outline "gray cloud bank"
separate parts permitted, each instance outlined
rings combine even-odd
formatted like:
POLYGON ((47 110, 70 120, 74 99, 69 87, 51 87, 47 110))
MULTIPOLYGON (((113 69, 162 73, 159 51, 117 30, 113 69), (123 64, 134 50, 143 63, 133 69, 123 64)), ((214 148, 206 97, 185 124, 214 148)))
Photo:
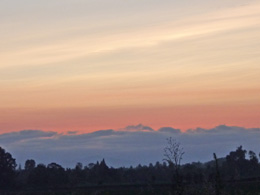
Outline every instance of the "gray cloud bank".
POLYGON ((91 133, 86 133, 82 134, 75 132, 60 133, 54 132, 47 132, 39 130, 25 130, 18 132, 5 133, 0 135, 0 146, 4 147, 9 152, 17 159, 17 162, 23 164, 26 159, 35 159, 37 163, 43 163, 47 164, 52 162, 56 162, 66 167, 74 167, 77 162, 81 162, 85 165, 105 158, 108 164, 115 167, 122 166, 128 166, 132 165, 154 163, 157 161, 162 162, 163 156, 163 149, 166 145, 166 138, 171 137, 180 142, 185 152, 183 162, 199 161, 204 162, 212 159, 213 152, 216 152, 219 157, 225 156, 232 150, 236 149, 239 145, 243 145, 246 149, 254 151, 258 153, 260 150, 260 128, 253 128, 249 129, 240 127, 221 125, 211 129, 205 129, 199 128, 182 132, 178 129, 170 127, 165 127, 155 130, 150 127, 139 124, 136 126, 132 125, 120 130, 102 130, 91 133))

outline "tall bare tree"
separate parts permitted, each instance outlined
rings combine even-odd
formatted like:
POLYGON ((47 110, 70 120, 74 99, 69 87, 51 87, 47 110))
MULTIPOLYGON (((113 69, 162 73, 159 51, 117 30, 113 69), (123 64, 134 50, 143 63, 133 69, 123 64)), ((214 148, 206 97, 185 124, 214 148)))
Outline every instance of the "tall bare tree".
POLYGON ((178 142, 174 139, 171 137, 167 139, 167 145, 164 149, 164 160, 169 163, 168 164, 173 166, 175 170, 179 170, 181 163, 182 158, 184 154, 184 151, 179 142, 178 142))
POLYGON ((183 191, 182 178, 180 174, 181 163, 184 153, 184 151, 182 147, 181 148, 181 144, 171 137, 167 139, 167 145, 164 149, 164 161, 166 161, 169 165, 169 166, 173 167, 174 172, 173 183, 176 183, 176 188, 174 187, 175 190, 178 195, 184 194, 183 193, 183 191))

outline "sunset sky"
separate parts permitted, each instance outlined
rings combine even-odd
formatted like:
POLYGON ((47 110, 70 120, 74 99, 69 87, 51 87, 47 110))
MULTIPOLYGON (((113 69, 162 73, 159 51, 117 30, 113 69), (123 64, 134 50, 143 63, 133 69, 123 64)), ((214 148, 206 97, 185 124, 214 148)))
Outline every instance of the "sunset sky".
POLYGON ((29 129, 60 132, 75 131, 87 133, 102 129, 119 129, 129 125, 144 124, 156 129, 163 127, 173 127, 183 130, 199 128, 212 128, 221 124, 240 126, 247 128, 260 127, 260 0, 221 0, 217 1, 195 0, 174 1, 170 0, 92 0, 1 0, 0 6, 0 133, 4 133, 29 129))

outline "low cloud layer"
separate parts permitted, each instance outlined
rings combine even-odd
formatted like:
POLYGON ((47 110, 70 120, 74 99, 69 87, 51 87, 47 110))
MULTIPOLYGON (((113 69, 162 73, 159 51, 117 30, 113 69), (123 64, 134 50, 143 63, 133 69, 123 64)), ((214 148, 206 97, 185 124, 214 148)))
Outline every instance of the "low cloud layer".
POLYGON ((150 127, 139 124, 135 126, 131 126, 118 130, 103 130, 82 134, 75 132, 60 133, 54 132, 47 132, 39 130, 26 130, 18 132, 6 133, 0 135, 0 145, 13 155, 17 160, 17 162, 23 164, 26 159, 35 159, 37 163, 43 163, 47 164, 51 162, 56 162, 66 167, 73 167, 77 162, 81 162, 85 165, 105 158, 108 164, 115 167, 122 166, 126 166, 142 164, 154 163, 158 161, 162 162, 163 156, 163 149, 166 145, 166 138, 171 137, 180 142, 185 152, 183 162, 199 161, 204 162, 212 159, 213 152, 216 152, 219 157, 223 157, 236 148, 241 145, 248 150, 252 150, 259 153, 260 133, 260 129, 256 128, 246 129, 248 128, 221 125, 211 129, 205 129, 199 128, 182 132, 178 129, 170 127, 165 127, 155 130, 150 127))

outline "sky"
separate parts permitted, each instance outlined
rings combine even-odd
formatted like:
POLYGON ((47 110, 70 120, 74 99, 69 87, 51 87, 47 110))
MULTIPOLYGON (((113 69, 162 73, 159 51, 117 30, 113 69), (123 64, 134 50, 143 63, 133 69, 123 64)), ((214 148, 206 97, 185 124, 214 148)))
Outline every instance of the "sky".
POLYGON ((171 126, 185 130, 198 127, 209 128, 222 124, 250 127, 259 127, 260 105, 260 54, 260 2, 251 0, 225 0, 216 1, 194 0, 175 1, 143 0, 49 0, 43 1, 23 0, 2 0, 0 4, 0 20, 1 24, 0 39, 0 131, 6 132, 30 129, 52 130, 61 132, 71 130, 86 132, 110 128, 117 129, 127 125, 143 123, 152 127, 171 126))
POLYGON ((76 131, 81 135, 97 132, 102 129, 111 129, 117 131, 130 125, 144 124, 155 130, 165 127, 179 129, 184 133, 192 129, 196 132, 196 128, 212 129, 220 125, 237 126, 245 129, 260 128, 260 122, 260 4, 259 0, 221 0, 217 1, 195 0, 174 1, 170 0, 50 0, 41 1, 28 0, 0 0, 0 136, 29 130, 44 132, 54 132, 62 135, 69 131, 76 131))
POLYGON ((132 125, 116 130, 111 129, 105 130, 101 130, 90 133, 84 133, 72 131, 64 133, 54 132, 55 131, 26 130, 15 132, 6 133, 0 135, 0 142, 2 146, 16 158, 17 164, 23 168, 24 164, 27 159, 34 159, 37 164, 43 163, 46 165, 50 163, 55 162, 65 167, 69 167, 74 168, 77 162, 81 162, 84 167, 91 163, 99 162, 104 158, 109 167, 136 166, 139 164, 145 165, 154 164, 157 162, 163 163, 164 155, 163 149, 167 146, 167 138, 172 137, 175 141, 180 143, 180 147, 183 148, 184 154, 181 163, 200 162, 207 162, 213 160, 213 153, 216 153, 218 158, 227 156, 231 151, 235 151, 240 145, 249 152, 251 150, 255 152, 258 157, 259 151, 260 136, 260 128, 247 128, 232 126, 220 125, 210 129, 199 128, 183 132, 179 129, 175 129, 171 127, 162 127, 158 129, 154 129, 148 126, 139 124, 137 125, 132 125))

